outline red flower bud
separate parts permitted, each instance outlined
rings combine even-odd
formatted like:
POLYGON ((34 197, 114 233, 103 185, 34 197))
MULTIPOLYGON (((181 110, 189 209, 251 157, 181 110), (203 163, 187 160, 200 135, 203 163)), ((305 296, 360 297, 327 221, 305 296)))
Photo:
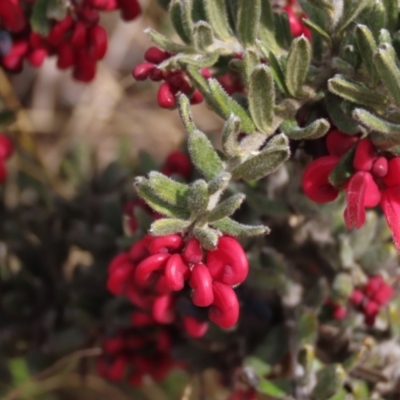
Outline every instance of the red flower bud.
POLYGON ((395 186, 400 185, 400 157, 395 157, 388 161, 388 171, 386 175, 383 179, 384 183, 388 186, 395 186))
POLYGON ((193 93, 191 98, 190 100, 190 104, 195 105, 202 103, 204 98, 203 99, 203 95, 196 89, 193 93))
POLYGON ((326 144, 329 154, 334 156, 341 157, 358 141, 358 136, 351 136, 344 133, 336 129, 329 131, 326 137, 326 144))
POLYGON ((164 324, 169 324, 173 322, 175 318, 174 309, 174 304, 173 299, 171 295, 166 294, 156 297, 152 309, 152 314, 154 319, 157 323, 164 324))
POLYGON ((343 320, 347 315, 347 308, 339 305, 335 305, 333 309, 333 318, 336 320, 343 320))
POLYGON ((301 22, 297 16, 295 14, 291 6, 285 6, 284 9, 286 11, 288 18, 290 29, 293 37, 297 37, 301 35, 303 32, 303 26, 301 22))
POLYGON ((155 296, 147 291, 140 288, 138 288, 134 285, 132 284, 128 284, 126 290, 126 295, 131 302, 138 307, 145 309, 148 309, 152 307, 154 300, 155 296))
POLYGON ((87 28, 83 22, 81 21, 77 21, 74 26, 72 35, 69 42, 72 46, 79 48, 79 47, 83 47, 86 45, 87 39, 87 28))
POLYGON ((128 365, 127 359, 123 356, 120 356, 115 358, 115 359, 108 368, 107 373, 107 378, 113 381, 121 381, 123 380, 125 375, 126 369, 128 365))
POLYGON ((153 67, 149 74, 149 77, 152 81, 157 82, 163 80, 164 76, 164 75, 163 71, 157 68, 153 67))
POLYGON ((388 163, 387 159, 383 157, 379 157, 373 164, 372 169, 372 174, 375 176, 380 177, 384 177, 387 175, 388 171, 388 163))
POLYGON ((109 265, 108 269, 108 273, 111 274, 117 269, 124 264, 129 263, 129 255, 128 257, 127 253, 122 253, 120 254, 119 254, 114 257, 109 265))
POLYGON ((218 242, 217 249, 209 252, 208 251, 206 264, 212 277, 216 280, 231 286, 241 283, 246 279, 249 270, 248 261, 245 253, 239 242, 235 239, 227 236, 222 236, 218 242))
POLYGON ((44 48, 39 48, 30 52, 27 58, 28 62, 34 67, 40 67, 43 63, 48 53, 46 49, 44 48))
POLYGON ((144 55, 144 59, 148 62, 154 64, 159 64, 166 60, 170 56, 166 52, 156 47, 151 47, 146 50, 146 51, 144 55))
POLYGON ((147 249, 145 237, 132 245, 128 253, 129 257, 132 261, 134 264, 138 263, 148 256, 149 254, 147 249))
POLYGON ((142 286, 150 286, 156 279, 159 275, 159 271, 164 268, 164 266, 170 255, 166 253, 161 253, 159 254, 155 254, 148 257, 137 265, 134 275, 134 281, 137 285, 142 286))
POLYGON ((80 50, 76 57, 75 63, 75 67, 73 73, 74 78, 79 81, 85 82, 89 82, 93 80, 96 74, 96 63, 80 50))
POLYGON ((384 281, 381 275, 374 275, 376 276, 372 276, 369 278, 364 290, 366 296, 371 297, 373 296, 384 283, 384 281))
POLYGON ((75 56, 74 51, 72 47, 69 42, 64 42, 59 46, 57 50, 58 58, 57 63, 57 67, 62 70, 67 69, 74 65, 75 61, 75 56))
POLYGON ((214 296, 214 300, 208 312, 208 315, 211 321, 223 328, 229 328, 236 324, 239 316, 239 305, 237 297, 235 292, 231 287, 219 282, 213 282, 212 287, 214 296))
POLYGON ((156 237, 158 236, 153 236, 147 247, 150 254, 167 253, 170 251, 175 251, 181 248, 183 244, 183 240, 182 237, 176 234, 167 235, 156 237))
POLYGON ((175 174, 181 176, 186 179, 188 179, 192 172, 192 165, 190 159, 187 155, 180 151, 176 151, 169 154, 169 155, 165 161, 162 169, 162 173, 168 176, 171 176, 175 174))
POLYGON ((107 287, 108 291, 115 295, 121 295, 125 294, 126 288, 128 284, 131 275, 133 271, 131 264, 127 263, 126 264, 122 264, 117 267, 114 267, 113 271, 109 275, 107 282, 107 287))
POLYGON ((4 160, 9 158, 12 154, 14 149, 13 141, 5 134, 0 134, 0 160, 4 160))
POLYGON ((185 264, 180 254, 173 254, 168 260, 166 264, 164 273, 166 281, 167 286, 172 290, 177 291, 182 290, 184 286, 184 280, 188 278, 190 273, 189 267, 185 264))
POLYGON ((184 317, 183 318, 183 325, 185 330, 188 334, 191 337, 196 339, 199 338, 203 337, 206 333, 208 329, 209 325, 208 322, 204 321, 197 320, 196 318, 190 316, 186 316, 184 317))
POLYGON ((125 21, 129 21, 134 19, 138 17, 139 16, 141 12, 141 8, 139 2, 136 0, 117 0, 118 4, 118 6, 121 10, 121 13, 122 17, 125 21))
POLYGON ((101 25, 95 25, 89 29, 88 34, 88 57, 94 60, 99 60, 103 59, 106 53, 108 44, 107 32, 101 25))
POLYGON ((400 186, 394 186, 388 188, 383 191, 382 195, 381 206, 389 227, 392 233, 393 239, 397 249, 400 249, 400 223, 399 225, 400 217, 400 186))
POLYGON ((133 327, 146 327, 151 326, 155 324, 155 322, 152 316, 148 313, 143 311, 136 310, 132 312, 130 319, 130 321, 133 327))
POLYGON ((158 103, 160 107, 165 108, 174 108, 176 105, 175 91, 174 90, 168 82, 164 82, 159 88, 157 98, 158 103))
POLYGON ((339 162, 339 158, 335 156, 326 156, 315 160, 308 165, 303 174, 302 185, 303 190, 307 197, 318 203, 323 203, 332 201, 336 199, 339 192, 329 181, 329 176, 338 163, 339 162))
POLYGON ((7 171, 6 167, 4 163, 4 161, 0 160, 0 183, 3 183, 6 179, 7 175, 7 171))
POLYGON ((354 168, 359 171, 371 171, 373 164, 377 157, 375 148, 370 140, 366 138, 359 141, 356 147, 353 163, 354 168))
POLYGON ((64 19, 55 23, 50 32, 47 38, 48 43, 55 47, 57 47, 64 41, 66 33, 72 26, 74 22, 71 16, 67 15, 64 19))
POLYGON ((385 306, 389 301, 393 295, 394 292, 392 287, 384 283, 374 294, 371 298, 374 301, 380 306, 385 306))
POLYGON ((171 338, 167 330, 163 330, 159 332, 156 343, 157 350, 161 352, 168 353, 171 349, 171 338))
POLYGON ((349 298, 350 302, 356 306, 360 306, 363 302, 365 298, 365 297, 364 293, 360 290, 358 289, 354 289, 349 298))
POLYGON ((210 273, 208 269, 204 264, 198 264, 193 268, 189 282, 190 287, 193 289, 192 300, 195 305, 202 307, 207 307, 213 302, 214 298, 212 286, 212 279, 210 273))
POLYGON ((103 345, 104 352, 107 354, 114 354, 119 352, 123 350, 124 348, 124 340, 120 337, 115 337, 113 338, 109 338, 104 340, 103 345))
POLYGON ((132 72, 133 77, 138 81, 142 81, 146 80, 149 76, 150 72, 155 68, 153 64, 149 63, 142 63, 135 67, 132 72))
POLYGON ((203 259, 203 255, 201 247, 199 241, 195 238, 191 238, 188 242, 182 254, 185 261, 192 264, 196 264, 201 263, 203 259))
POLYGON ((375 321, 375 319, 379 312, 379 306, 373 301, 367 301, 363 308, 363 310, 365 317, 365 323, 368 325, 373 325, 375 321))

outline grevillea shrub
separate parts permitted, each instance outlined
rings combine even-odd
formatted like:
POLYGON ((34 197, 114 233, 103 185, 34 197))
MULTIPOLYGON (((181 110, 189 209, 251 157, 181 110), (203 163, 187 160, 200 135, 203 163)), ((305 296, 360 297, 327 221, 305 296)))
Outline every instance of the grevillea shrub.
MULTIPOLYGON (((41 182, 37 201, 12 207, 1 197, 0 262, 0 316, 0 343, 11 378, 18 382, 14 357, 34 371, 56 362, 46 373, 32 376, 37 392, 24 392, 27 397, 39 394, 43 376, 59 369, 60 357, 81 361, 71 379, 76 383, 110 382, 134 398, 139 392, 150 399, 179 398, 335 400, 400 399, 400 302, 399 298, 400 202, 400 29, 398 0, 234 0, 161 0, 169 20, 162 31, 150 27, 144 32, 153 43, 131 71, 136 85, 154 86, 154 104, 179 114, 186 135, 185 148, 171 152, 157 169, 139 157, 134 170, 125 171, 117 162, 87 178, 68 200, 41 182), (204 132, 200 127, 211 112, 221 118, 221 134, 204 132), (70 275, 64 274, 65 266, 78 256, 79 264, 70 275), (96 349, 93 363, 81 355, 96 349), (212 371, 213 384, 207 384, 212 371)), ((137 1, 71 1, 66 5, 50 0, 23 1, 3 0, 0 4, 0 64, 9 71, 20 72, 24 59, 38 67, 46 56, 55 55, 59 69, 71 68, 76 79, 88 82, 95 77, 96 64, 107 51, 107 33, 99 23, 98 12, 118 10, 125 21, 136 18, 140 12, 137 1)), ((4 164, 15 145, 18 158, 25 156, 19 139, 0 136, 1 193, 7 193, 8 184, 4 164)), ((17 178, 10 190, 25 193, 27 182, 17 178)), ((14 176, 24 176, 17 167, 14 176)))

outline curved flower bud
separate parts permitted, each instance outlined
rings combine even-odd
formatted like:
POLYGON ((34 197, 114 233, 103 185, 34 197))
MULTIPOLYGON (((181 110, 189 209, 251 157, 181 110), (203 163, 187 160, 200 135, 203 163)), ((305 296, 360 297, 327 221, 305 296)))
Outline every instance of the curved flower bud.
POLYGON ((183 325, 185 330, 188 334, 191 337, 196 339, 199 338, 203 337, 206 333, 208 329, 209 325, 207 321, 201 321, 193 317, 189 316, 185 316, 184 318, 183 316, 183 325))
POLYGON ((222 236, 218 242, 217 249, 209 252, 208 251, 206 263, 212 277, 216 280, 230 286, 236 285, 241 283, 247 278, 249 267, 246 255, 241 245, 236 239, 226 236, 222 236))
POLYGON ((139 263, 135 270, 134 277, 134 282, 138 285, 143 287, 151 285, 154 282, 158 275, 157 271, 159 271, 164 268, 165 263, 170 256, 170 254, 166 253, 158 253, 160 254, 155 254, 148 257, 146 259, 139 263))
POLYGON ((145 309, 150 309, 154 301, 154 295, 143 289, 139 288, 132 284, 128 285, 127 284, 126 292, 125 294, 132 303, 138 307, 145 309))
POLYGON ((123 356, 118 356, 112 361, 111 365, 108 366, 107 371, 107 378, 113 381, 122 381, 124 378, 127 366, 128 366, 128 360, 123 356))
POLYGON ((371 297, 373 296, 384 283, 383 277, 380 275, 376 275, 369 277, 369 278, 364 290, 366 296, 371 297))
POLYGON ((381 206, 387 222, 390 229, 392 233, 393 239, 397 249, 400 249, 400 192, 400 186, 394 186, 388 188, 384 190, 382 195, 381 206))
POLYGON ((165 82, 160 85, 157 95, 157 100, 158 104, 161 108, 165 108, 167 109, 174 108, 176 105, 175 90, 168 82, 165 82))
POLYGON ((137 263, 141 261, 146 257, 149 255, 147 248, 147 239, 145 235, 145 237, 132 245, 128 252, 129 256, 133 263, 137 263))
POLYGON ((123 349, 125 345, 124 341, 122 337, 118 336, 119 337, 114 337, 108 338, 104 340, 102 346, 105 353, 109 355, 117 353, 123 350, 123 349))
POLYGON ((329 176, 338 163, 339 162, 339 158, 335 156, 326 156, 315 160, 307 166, 303 174, 302 185, 303 190, 307 197, 318 203, 323 203, 332 201, 336 199, 339 193, 339 192, 329 181, 329 176))
POLYGON ((388 186, 395 186, 400 185, 400 157, 395 157, 388 161, 388 171, 386 175, 383 179, 384 183, 388 186))
POLYGON ((130 261, 129 257, 127 253, 122 253, 117 255, 112 259, 112 260, 108 267, 108 273, 111 274, 123 264, 130 263, 130 261))
POLYGON ((358 289, 354 289, 349 298, 350 302, 356 306, 360 306, 363 302, 365 298, 365 297, 364 293, 360 290, 358 289))
POLYGON ((198 306, 203 307, 209 306, 213 302, 214 298, 212 287, 212 279, 210 273, 208 269, 205 265, 201 264, 196 264, 192 271, 191 276, 189 282, 190 287, 193 289, 192 298, 193 303, 198 306))
POLYGON ((183 244, 183 240, 181 236, 174 234, 170 234, 172 235, 158 236, 152 237, 147 246, 148 250, 149 250, 150 254, 167 253, 170 251, 174 251, 180 249, 183 244))
POLYGON ((130 321, 133 327, 144 327, 151 326, 155 324, 155 322, 152 316, 147 312, 142 311, 138 310, 134 310, 136 311, 133 311, 130 317, 130 321))
POLYGON ((208 312, 208 315, 211 321, 223 328, 229 328, 236 324, 238 320, 239 314, 239 305, 238 300, 236 294, 233 289, 229 286, 219 282, 214 282, 212 286, 214 296, 214 300, 208 312))
POLYGON ((365 139, 360 140, 356 147, 353 163, 354 168, 358 171, 371 171, 373 164, 377 157, 375 147, 369 139, 365 138, 365 139))
POLYGON ((178 291, 184 288, 184 280, 188 278, 190 273, 189 267, 185 264, 181 255, 179 254, 173 254, 168 260, 165 267, 164 273, 166 281, 166 284, 171 290, 178 291))
POLYGON ((151 63, 145 62, 147 63, 142 63, 138 65, 133 69, 132 74, 133 78, 138 81, 143 81, 147 79, 152 71, 155 69, 154 65, 151 63))
POLYGON ((166 294, 156 297, 152 309, 152 314, 155 321, 161 324, 169 324, 173 322, 175 318, 174 307, 173 309, 174 304, 173 299, 171 295, 166 294))
POLYGON ((144 53, 144 58, 147 62, 155 64, 159 64, 166 60, 170 55, 166 52, 156 47, 152 46, 146 50, 145 55, 144 53))
POLYGON ((125 263, 123 264, 119 264, 116 268, 115 266, 110 274, 109 274, 107 282, 107 288, 109 292, 115 295, 124 295, 129 282, 129 279, 133 271, 132 265, 129 263, 125 263))
POLYGON ((376 316, 378 315, 379 311, 379 305, 373 301, 369 300, 371 301, 367 301, 363 308, 363 310, 365 317, 365 323, 370 326, 372 326, 375 322, 376 316))
POLYGON ((203 259, 203 255, 201 247, 199 241, 195 238, 191 238, 188 242, 182 254, 183 257, 185 261, 189 263, 196 264, 201 263, 203 259))
POLYGON ((164 275, 161 274, 158 278, 156 283, 154 289, 157 294, 167 294, 171 293, 172 290, 167 283, 167 281, 164 275))
POLYGON ((167 159, 166 159, 162 168, 162 173, 168 176, 175 175, 173 174, 179 175, 186 179, 189 179, 193 169, 191 161, 189 157, 184 153, 180 151, 174 151, 168 155, 167 159))
POLYGON ((388 171, 388 160, 384 157, 380 157, 373 163, 372 170, 373 171, 371 171, 374 176, 380 177, 384 177, 387 175, 388 171))
POLYGON ((326 137, 326 144, 329 154, 334 156, 341 157, 358 141, 358 136, 348 135, 336 129, 329 131, 326 137))

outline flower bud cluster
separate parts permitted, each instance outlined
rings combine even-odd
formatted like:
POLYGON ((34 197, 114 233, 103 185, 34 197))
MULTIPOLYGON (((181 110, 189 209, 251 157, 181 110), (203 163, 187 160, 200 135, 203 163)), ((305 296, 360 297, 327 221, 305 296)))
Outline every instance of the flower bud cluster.
POLYGON ((140 311, 136 311, 133 317, 135 329, 128 329, 120 331, 115 336, 105 339, 102 344, 103 354, 98 358, 97 365, 98 374, 112 381, 126 381, 133 386, 139 386, 143 384, 143 377, 149 376, 156 381, 162 381, 172 369, 181 366, 178 362, 174 361, 171 357, 171 353, 172 339, 170 331, 166 328, 156 324, 150 315, 140 311))
POLYGON ((10 158, 13 152, 14 148, 13 142, 11 140, 6 134, 2 133, 0 133, 0 183, 2 183, 6 180, 7 176, 7 171, 5 163, 8 158, 10 158))
MULTIPOLYGON (((156 82, 163 81, 158 90, 157 100, 160 107, 169 109, 170 108, 174 108, 177 104, 176 97, 178 93, 183 93, 189 96, 192 105, 198 104, 203 101, 203 95, 197 90, 192 87, 186 74, 182 71, 178 69, 170 70, 163 70, 158 67, 161 63, 170 58, 172 54, 154 47, 150 47, 145 53, 144 57, 146 62, 140 64, 133 69, 132 74, 136 80, 141 81, 148 79, 148 78, 156 82)), ((202 72, 204 77, 209 77, 209 73, 207 69, 203 69, 202 72)))
MULTIPOLYGON (((384 281, 381 275, 376 275, 368 278, 368 280, 365 286, 354 289, 351 294, 348 300, 356 309, 364 315, 364 320, 366 325, 373 326, 376 318, 381 309, 388 304, 394 293, 393 288, 384 281)), ((342 320, 347 316, 348 312, 347 306, 340 305, 328 299, 327 304, 332 308, 333 314, 333 318, 337 320, 342 320)))
POLYGON ((119 9, 124 20, 132 20, 140 14, 141 10, 137 0, 85 0, 81 2, 72 1, 67 15, 60 21, 52 20, 52 26, 48 35, 44 37, 33 31, 28 22, 31 8, 27 5, 36 1, 20 0, 1 0, 0 5, 0 26, 11 34, 11 43, 0 50, 0 65, 10 72, 21 72, 25 58, 33 67, 40 67, 47 56, 57 56, 57 67, 62 70, 72 68, 74 79, 84 82, 89 82, 95 78, 97 62, 106 55, 108 40, 106 31, 99 23, 100 16, 98 11, 111 11, 119 9))
MULTIPOLYGON (((185 287, 189 287, 192 293, 191 300, 196 307, 209 307, 208 314, 211 321, 224 328, 229 328, 236 324, 239 316, 239 303, 233 287, 241 283, 246 279, 248 272, 248 263, 246 255, 241 246, 235 239, 227 236, 220 237, 216 250, 208 251, 205 255, 198 241, 194 238, 189 239, 186 243, 180 235, 174 234, 157 237, 147 235, 141 240, 135 243, 127 253, 123 253, 115 257, 109 267, 108 290, 115 295, 125 295, 138 307, 145 310, 151 310, 151 315, 157 323, 164 324, 174 323, 178 317, 176 310, 177 292, 181 292, 185 287)), ((182 323, 188 334, 193 337, 200 337, 205 334, 208 326, 206 322, 197 320, 193 318, 184 318, 182 323)))
POLYGON ((345 224, 349 228, 359 228, 364 224, 366 217, 365 209, 372 208, 380 204, 392 233, 396 246, 400 249, 400 226, 398 222, 400 217, 400 158, 385 154, 380 154, 369 138, 360 139, 355 136, 349 136, 337 130, 333 130, 326 136, 326 143, 329 155, 317 159, 310 163, 305 170, 302 182, 303 189, 306 195, 314 201, 321 203, 335 200, 341 190, 345 190, 347 206, 344 213, 345 224), (338 165, 344 155, 354 147, 351 176, 341 187, 334 187, 329 180, 330 174, 338 165))

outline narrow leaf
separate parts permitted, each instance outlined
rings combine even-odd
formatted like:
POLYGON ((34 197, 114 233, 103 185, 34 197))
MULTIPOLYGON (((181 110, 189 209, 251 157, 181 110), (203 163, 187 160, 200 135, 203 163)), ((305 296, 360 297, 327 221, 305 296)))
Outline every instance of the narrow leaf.
POLYGON ((249 237, 262 235, 269 234, 270 230, 268 227, 262 225, 256 226, 245 225, 237 222, 227 217, 210 224, 210 225, 224 233, 229 235, 236 236, 242 236, 249 237))
POLYGON ((393 99, 397 106, 400 106, 400 72, 398 68, 394 59, 388 50, 386 45, 380 45, 373 57, 374 64, 381 79, 387 90, 393 99))
POLYGON ((324 119, 319 119, 313 122, 307 126, 303 128, 299 127, 295 118, 290 120, 285 120, 280 126, 283 133, 289 138, 295 140, 312 139, 316 139, 323 136, 329 131, 330 125, 328 121, 324 119))
POLYGON ((226 7, 224 0, 204 0, 204 5, 208 21, 211 25, 216 36, 221 39, 228 39, 233 35, 229 26, 226 7))
POLYGON ((256 67, 259 63, 259 58, 257 52, 251 49, 247 49, 244 53, 243 58, 244 73, 246 82, 246 86, 249 87, 250 81, 250 77, 252 73, 256 67))
POLYGON ((173 26, 175 30, 183 41, 188 44, 192 43, 192 39, 193 23, 191 17, 192 10, 191 9, 191 1, 179 0, 171 0, 169 8, 169 13, 173 26))
POLYGON ((311 47, 309 41, 304 37, 300 37, 293 40, 290 47, 285 69, 286 85, 291 95, 295 97, 302 94, 302 86, 305 81, 310 63, 311 57, 311 47))
POLYGON ((257 66, 250 77, 249 96, 248 94, 249 102, 249 108, 254 122, 256 126, 261 132, 270 133, 270 129, 273 121, 275 102, 275 89, 272 75, 270 70, 266 65, 257 66))
POLYGON ((349 180, 354 173, 353 161, 354 157, 355 149, 354 145, 340 160, 336 167, 333 170, 329 176, 329 182, 335 187, 339 188, 349 180))
POLYGON ((208 191, 210 195, 211 195, 217 192, 223 192, 228 186, 231 178, 231 174, 227 172, 223 172, 216 177, 208 183, 208 191))
POLYGON ((342 17, 338 24, 337 28, 337 33, 342 32, 351 22, 355 20, 357 16, 361 13, 364 8, 367 7, 371 0, 348 0, 343 2, 345 6, 342 15, 342 17))
POLYGON ((331 93, 326 93, 325 98, 326 103, 329 116, 336 127, 343 132, 351 135, 359 133, 359 127, 357 123, 348 115, 344 112, 341 106, 343 101, 340 97, 335 95, 331 93))
POLYGON ((191 185, 188 200, 190 210, 197 215, 203 214, 206 210, 208 205, 209 199, 208 184, 203 180, 197 180, 191 185))
POLYGON ((366 68, 372 79, 372 84, 377 84, 378 76, 375 65, 373 61, 373 55, 377 48, 377 45, 371 31, 369 30, 367 26, 359 24, 355 30, 355 34, 360 55, 366 68))
POLYGON ((331 38, 329 34, 318 25, 309 19, 302 19, 302 22, 309 28, 314 32, 318 34, 323 38, 330 44, 332 43, 331 38))
POLYGON ((216 248, 218 241, 219 236, 217 231, 211 228, 205 227, 195 227, 193 231, 194 236, 199 240, 201 247, 208 250, 212 250, 216 248))
POLYGON ((334 364, 326 367, 321 370, 317 374, 317 383, 313 391, 312 396, 315 400, 327 400, 337 393, 342 387, 346 375, 345 372, 340 364, 334 364))
POLYGON ((386 26, 388 30, 392 32, 396 30, 398 19, 398 0, 382 0, 384 7, 386 15, 386 26))
POLYGON ((232 114, 226 122, 223 129, 222 134, 222 146, 224 153, 230 157, 236 157, 240 156, 243 152, 239 144, 238 137, 240 133, 240 120, 236 116, 232 114))
POLYGON ((187 46, 175 43, 169 40, 169 39, 152 28, 147 28, 144 32, 149 38, 155 44, 162 49, 172 53, 185 53, 183 52, 190 50, 187 46))
POLYGON ((207 48, 213 44, 214 40, 214 34, 211 25, 204 21, 200 21, 195 24, 193 32, 193 41, 195 49, 202 52, 206 50, 207 48))
POLYGON ((150 233, 155 236, 162 236, 177 233, 181 233, 185 231, 190 225, 190 221, 172 218, 163 218, 153 222, 150 228, 150 233))
POLYGON ((386 134, 396 134, 400 135, 400 125, 389 122, 378 117, 363 109, 355 109, 352 114, 353 118, 357 121, 362 125, 372 131, 378 132, 386 134))
POLYGON ((239 39, 244 47, 249 47, 254 45, 256 39, 260 20, 261 12, 261 0, 239 0, 237 18, 237 31, 239 39))
POLYGON ((245 194, 239 193, 234 195, 223 201, 219 204, 212 210, 210 212, 207 219, 209 223, 217 221, 223 218, 228 217, 234 213, 241 205, 245 198, 245 194))

